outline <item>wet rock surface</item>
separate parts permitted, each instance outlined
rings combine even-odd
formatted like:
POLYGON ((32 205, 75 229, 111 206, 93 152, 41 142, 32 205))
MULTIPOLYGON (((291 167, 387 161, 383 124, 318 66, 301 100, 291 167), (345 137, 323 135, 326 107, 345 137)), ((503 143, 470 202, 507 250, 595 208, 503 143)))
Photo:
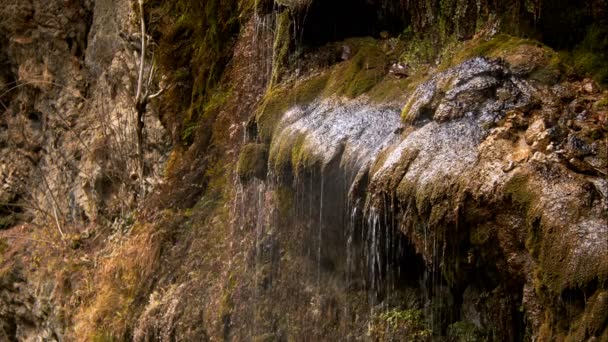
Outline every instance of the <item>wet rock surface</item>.
POLYGON ((5 1, 0 8, 0 340, 101 341, 246 340, 263 341, 606 340, 608 270, 607 91, 582 71, 601 70, 604 5, 597 1, 538 2, 285 0, 281 1, 146 1, 150 60, 153 54, 160 73, 153 86, 171 85, 147 110, 145 125, 144 187, 149 193, 142 201, 138 171, 133 102, 140 51, 139 17, 134 2, 118 0, 78 1, 5 1), (543 44, 547 41, 567 50, 556 53, 543 44), (562 61, 562 56, 578 63, 575 69, 562 61))
MULTIPOLYGON (((572 107, 587 91, 583 84, 574 99, 537 82, 521 78, 505 61, 477 58, 435 75, 416 88, 403 112, 407 126, 401 128, 396 112, 372 107, 361 101, 326 100, 303 107, 295 107, 285 113, 271 143, 271 168, 282 155, 301 154, 318 162, 306 165, 292 159, 293 169, 317 167, 325 182, 336 183, 336 177, 350 179, 342 189, 360 188, 363 175, 370 181, 367 190, 351 191, 350 203, 360 203, 359 209, 370 223, 363 229, 376 230, 373 217, 388 215, 395 223, 378 225, 379 232, 368 235, 368 253, 382 255, 389 251, 374 242, 394 227, 412 243, 415 253, 421 255, 427 267, 441 274, 452 296, 462 303, 462 320, 473 322, 477 330, 508 340, 516 340, 525 332, 541 337, 541 325, 558 325, 562 292, 584 287, 608 276, 608 240, 606 184, 605 178, 606 146, 602 139, 590 138, 589 130, 596 132, 595 138, 605 137, 606 123, 602 113, 588 109, 595 99, 588 99, 572 107), (484 301, 470 302, 472 285, 484 301), (487 280, 474 279, 476 272, 489 272, 487 280)), ((593 305, 583 305, 579 314, 593 310, 593 305)), ((602 332, 591 329, 586 337, 599 336, 602 332)), ((565 83, 564 88, 580 85, 565 83)))

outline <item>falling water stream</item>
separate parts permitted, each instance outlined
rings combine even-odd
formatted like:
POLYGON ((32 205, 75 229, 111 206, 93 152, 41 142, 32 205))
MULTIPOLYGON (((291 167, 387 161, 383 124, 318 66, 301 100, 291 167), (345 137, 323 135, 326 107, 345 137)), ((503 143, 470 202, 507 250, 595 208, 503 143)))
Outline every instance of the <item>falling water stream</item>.
MULTIPOLYGON (((290 182, 275 174, 271 164, 265 181, 256 180, 253 185, 256 193, 255 256, 254 302, 262 304, 261 282, 272 288, 273 281, 261 280, 259 270, 266 266, 267 260, 262 260, 268 232, 280 231, 299 240, 284 243, 301 243, 298 249, 310 262, 310 266, 303 266, 302 288, 312 287, 310 302, 317 327, 322 326, 325 309, 323 299, 331 296, 329 282, 340 284, 342 293, 352 293, 364 283, 369 311, 368 323, 377 315, 392 308, 398 282, 407 276, 418 277, 405 282, 420 283, 422 291, 420 302, 426 302, 432 330, 436 330, 444 299, 439 295, 436 303, 428 304, 427 299, 443 292, 441 272, 445 251, 436 233, 430 235, 426 222, 418 222, 419 228, 423 233, 423 254, 427 260, 423 274, 417 274, 416 265, 403 264, 401 259, 407 252, 402 228, 397 221, 394 194, 386 194, 375 199, 352 196, 350 190, 361 174, 369 173, 380 152, 390 150, 368 182, 390 173, 408 151, 416 150, 421 151, 407 175, 422 185, 434 179, 441 168, 430 170, 424 165, 437 159, 451 170, 462 168, 476 159, 469 147, 479 142, 478 124, 472 120, 441 124, 430 122, 411 134, 404 140, 396 133, 401 125, 400 108, 384 108, 371 105, 364 100, 346 100, 338 98, 329 98, 304 106, 295 106, 284 114, 273 137, 269 153, 271 159, 285 148, 282 144, 291 141, 290 137, 304 135, 303 151, 320 161, 309 170, 293 175, 290 182), (269 194, 277 192, 280 185, 293 189, 294 213, 295 220, 280 227, 275 209, 269 210, 268 206, 281 206, 278 202, 268 203, 269 194), (343 279, 331 280, 328 270, 341 270, 343 279), (428 141, 427 136, 436 136, 438 141, 428 141), (426 178, 417 178, 423 172, 431 175, 426 178), (450 147, 442 144, 446 141, 455 141, 450 147), (296 230, 289 235, 288 230, 296 230)), ((271 44, 276 32, 276 10, 272 14, 260 15, 256 13, 256 35, 263 44, 271 44)), ((353 310, 348 300, 340 310, 344 314, 340 324, 346 337, 353 310)), ((268 76, 273 72, 273 56, 267 56, 268 76)), ((257 317, 264 314, 256 307, 253 326, 258 326, 257 317)), ((302 35, 295 21, 293 29, 296 37, 302 35)), ((420 102, 429 97, 422 92, 419 96, 420 102)), ((484 64, 472 66, 484 69, 484 64)), ((281 248, 274 244, 269 248, 281 248)))

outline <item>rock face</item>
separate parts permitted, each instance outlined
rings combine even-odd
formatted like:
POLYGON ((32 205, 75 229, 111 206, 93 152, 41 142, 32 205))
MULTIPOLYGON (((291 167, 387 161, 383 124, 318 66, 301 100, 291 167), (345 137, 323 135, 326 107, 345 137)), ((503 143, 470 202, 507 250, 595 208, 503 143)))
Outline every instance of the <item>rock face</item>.
MULTIPOLYGON (((539 302, 545 307, 558 306, 564 293, 572 289, 590 286, 607 274, 608 243, 606 221, 605 170, 588 166, 586 173, 574 166, 566 150, 575 143, 577 132, 567 127, 567 120, 577 120, 578 124, 592 130, 601 127, 597 111, 575 119, 578 114, 566 111, 568 103, 560 100, 551 89, 526 82, 510 75, 508 69, 498 63, 476 58, 434 77, 413 93, 404 118, 417 128, 405 136, 402 142, 388 150, 386 157, 371 178, 371 200, 367 206, 385 206, 386 198, 391 198, 400 229, 411 238, 416 249, 429 264, 433 264, 437 251, 428 247, 428 241, 439 241, 446 264, 439 266, 454 290, 467 292, 470 286, 480 289, 469 277, 480 268, 494 268, 505 277, 490 280, 484 291, 491 294, 485 300, 498 302, 506 296, 513 303, 521 302, 531 325, 537 329, 541 323, 550 324, 559 318, 534 311, 539 302), (492 256, 486 255, 485 248, 497 248, 499 252, 492 256), (525 288, 536 288, 535 293, 526 295, 525 288)), ((605 155, 606 147, 598 143, 593 153, 589 142, 578 144, 580 151, 586 149, 596 157, 605 155)), ((493 311, 508 310, 498 314, 507 317, 515 309, 498 305, 493 311)), ((478 323, 485 329, 493 327, 478 323)), ((481 321, 492 321, 486 317, 481 321)))
MULTIPOLYGON (((0 13, 0 230, 12 228, 24 222, 42 225, 33 241, 44 240, 43 244, 68 244, 96 234, 94 227, 107 220, 113 221, 122 213, 135 207, 132 173, 136 175, 134 117, 132 101, 136 76, 137 55, 118 34, 138 31, 130 22, 130 7, 127 1, 4 1, 0 13)), ((63 340, 63 326, 53 321, 58 308, 51 304, 50 288, 54 286, 52 281, 27 279, 33 261, 26 258, 23 269, 15 272, 0 266, 1 298, 0 340, 63 340)), ((146 158, 149 169, 146 174, 151 187, 157 179, 169 146, 164 129, 159 122, 157 114, 152 107, 146 118, 147 139, 146 158)), ((9 229, 3 235, 19 238, 9 243, 9 247, 30 233, 9 229)), ((16 254, 13 259, 0 258, 4 262, 21 260, 21 254, 16 254)))
MULTIPOLYGON (((137 30, 129 24, 129 8, 127 3, 102 2, 72 2, 65 6, 57 2, 9 2, 2 8, 0 28, 2 36, 2 52, 4 61, 2 94, 3 108, 2 125, 2 189, 0 195, 2 203, 31 208, 21 211, 29 217, 39 217, 57 212, 63 224, 82 223, 96 220, 125 206, 132 206, 132 201, 127 194, 132 192, 129 177, 136 172, 130 146, 135 146, 131 97, 134 90, 137 57, 118 33, 137 30)), ((163 129, 152 113, 147 119, 150 160, 160 160, 159 151, 164 151, 163 129)), ((153 177, 158 168, 152 166, 149 174, 153 177)))
MULTIPOLYGON (((603 292, 596 283, 608 274, 608 237, 605 167, 594 167, 583 160, 602 159, 596 165, 606 165, 606 144, 583 137, 605 126, 603 113, 591 110, 581 115, 571 111, 572 100, 560 98, 560 89, 574 84, 549 86, 517 76, 504 61, 475 58, 433 76, 413 91, 403 110, 405 128, 401 128, 395 112, 381 110, 364 104, 365 100, 327 101, 287 110, 277 127, 271 143, 269 164, 279 174, 287 170, 310 177, 305 168, 317 168, 316 183, 344 184, 333 191, 350 192, 350 211, 362 213, 363 234, 370 234, 362 241, 372 258, 383 258, 394 252, 378 241, 398 230, 410 241, 413 253, 421 256, 429 273, 442 278, 434 287, 444 286, 443 294, 430 292, 427 299, 433 302, 447 296, 456 303, 453 308, 439 310, 439 315, 454 315, 484 334, 491 334, 501 340, 519 340, 525 332, 513 328, 519 325, 518 309, 524 314, 528 333, 540 338, 541 325, 553 326, 561 321, 553 309, 561 306, 567 293, 582 291, 588 296, 600 296, 603 292)), ((372 260, 370 273, 372 290, 375 281, 382 281, 392 264, 372 260)), ((584 317, 593 307, 583 305, 577 309, 581 326, 569 332, 578 336, 592 330, 584 317)), ((328 230, 340 230, 340 223, 327 218, 330 222, 318 223, 328 230)), ((322 200, 326 191, 321 184, 321 201, 328 211, 336 210, 336 205, 322 200)), ((578 87, 577 97, 586 93, 583 81, 578 87)), ((589 108, 596 99, 590 98, 580 107, 589 108)), ((334 254, 334 263, 346 262, 334 254)))
POLYGON ((605 22, 606 6, 600 1, 434 1, 211 0, 203 2, 146 1, 150 61, 155 60, 160 74, 150 79, 154 87, 168 85, 167 91, 149 105, 145 117, 144 192, 140 188, 134 99, 139 60, 139 15, 131 1, 4 1, 0 14, 0 341, 290 340, 461 341, 607 340, 608 322, 608 98, 600 74, 581 75, 581 70, 604 70, 600 23, 605 22), (533 37, 563 50, 560 55, 538 41, 510 35, 533 37), (573 29, 568 35, 556 23, 567 19, 573 29))

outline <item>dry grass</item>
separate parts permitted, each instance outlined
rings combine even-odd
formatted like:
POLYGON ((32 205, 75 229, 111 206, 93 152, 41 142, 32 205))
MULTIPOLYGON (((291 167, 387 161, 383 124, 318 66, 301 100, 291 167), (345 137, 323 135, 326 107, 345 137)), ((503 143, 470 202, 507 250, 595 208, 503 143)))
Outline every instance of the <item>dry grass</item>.
POLYGON ((112 252, 108 255, 99 254, 100 264, 93 277, 92 287, 88 289, 90 298, 81 308, 74 318, 74 329, 72 337, 79 341, 85 341, 127 339, 131 333, 134 316, 142 306, 139 295, 147 289, 146 283, 152 273, 159 263, 164 232, 155 230, 152 224, 143 224, 134 226, 130 236, 126 237, 124 241, 118 242, 119 246, 111 244, 105 249, 112 252))

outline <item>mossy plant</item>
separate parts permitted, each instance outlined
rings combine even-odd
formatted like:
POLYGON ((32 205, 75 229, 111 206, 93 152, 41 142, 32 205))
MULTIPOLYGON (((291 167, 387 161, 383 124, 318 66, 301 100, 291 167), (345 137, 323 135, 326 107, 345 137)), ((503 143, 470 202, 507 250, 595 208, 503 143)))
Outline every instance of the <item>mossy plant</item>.
POLYGON ((591 25, 587 28, 587 32, 583 40, 571 51, 566 51, 562 52, 562 56, 571 64, 578 73, 587 74, 595 79, 599 84, 608 85, 608 29, 605 24, 598 22, 591 25))
POLYGON ((285 10, 277 15, 274 41, 273 46, 273 64, 269 87, 271 88, 278 84, 286 70, 289 52, 292 40, 291 34, 292 30, 292 20, 289 10, 285 10))
POLYGON ((504 189, 504 193, 522 210, 527 210, 533 202, 535 195, 530 187, 529 179, 526 175, 518 174, 511 178, 505 185, 504 189))
POLYGON ((397 340, 422 341, 429 340, 432 335, 432 331, 426 326, 422 311, 417 309, 410 309, 402 310, 394 308, 373 317, 372 322, 369 328, 369 334, 374 340, 389 341, 397 340))
POLYGON ((279 212, 280 218, 287 220, 292 212, 294 206, 294 202, 295 194, 292 188, 285 186, 278 186, 275 192, 275 198, 279 212))
POLYGON ((162 119, 168 124, 178 126, 182 142, 188 145, 194 140, 196 132, 193 128, 204 114, 205 105, 215 91, 225 67, 229 61, 232 54, 232 45, 227 43, 239 31, 242 6, 239 0, 194 2, 183 0, 173 0, 169 1, 151 0, 146 3, 150 18, 161 17, 165 20, 150 23, 150 31, 161 36, 155 55, 163 74, 168 76, 168 82, 173 85, 163 96, 163 106, 168 106, 167 115, 171 116, 162 119))
POLYGON ((522 75, 534 80, 544 83, 552 84, 558 81, 561 76, 568 70, 559 54, 547 46, 537 41, 503 34, 499 34, 489 38, 481 37, 464 42, 455 47, 453 52, 446 52, 439 69, 444 70, 472 58, 481 56, 491 58, 500 58, 504 59, 511 65, 512 69, 521 69, 522 75))
POLYGON ((333 71, 327 86, 324 92, 324 97, 335 96, 345 96, 350 98, 354 98, 368 91, 383 79, 386 74, 386 55, 377 41, 371 38, 349 39, 344 43, 352 48, 356 51, 353 57, 337 66, 333 71))
POLYGON ((594 109, 599 110, 607 109, 608 107, 608 97, 604 97, 593 105, 594 109))
POLYGON ((7 243, 6 239, 2 238, 0 238, 0 264, 3 262, 4 258, 3 254, 4 254, 9 247, 8 243, 7 243))
POLYGON ((316 99, 332 97, 332 96, 354 98, 368 92, 386 76, 386 54, 375 40, 371 38, 357 38, 348 40, 344 44, 350 46, 354 52, 354 56, 350 59, 306 79, 288 83, 281 86, 272 83, 260 105, 256 114, 259 134, 263 141, 270 141, 276 126, 285 112, 292 107, 307 105, 316 99))
POLYGON ((483 335, 477 327, 472 322, 464 321, 459 321, 450 325, 448 329, 448 336, 452 337, 455 341, 462 342, 471 342, 484 341, 488 339, 482 338, 483 335))
POLYGON ((267 168, 268 152, 265 144, 260 144, 252 143, 244 146, 241 151, 237 165, 237 173, 241 181, 247 181, 253 177, 264 180, 266 176, 267 168))
POLYGON ((114 342, 119 341, 107 333, 103 332, 99 332, 95 334, 92 339, 93 342, 114 342))
POLYGON ((273 140, 270 151, 269 164, 275 174, 279 176, 291 175, 297 178, 307 170, 315 168, 322 168, 320 157, 306 143, 306 133, 299 133, 291 135, 282 136, 273 140))
POLYGON ((410 78, 405 78, 385 77, 377 84, 372 88, 367 93, 372 103, 379 104, 384 104, 393 102, 396 103, 402 103, 406 101, 406 96, 411 89, 412 79, 410 78))
POLYGON ((517 174, 506 183, 503 190, 505 195, 511 202, 514 207, 525 215, 528 227, 527 238, 525 243, 526 247, 534 257, 538 257, 541 244, 543 240, 542 221, 535 209, 535 202, 538 197, 532 184, 529 177, 524 174, 517 174))
POLYGON ((291 83, 278 88, 270 89, 266 94, 256 113, 256 118, 259 134, 263 141, 270 141, 275 128, 284 113, 290 108, 297 105, 306 105, 319 97, 322 93, 326 85, 329 78, 328 74, 321 74, 295 83, 291 83))

